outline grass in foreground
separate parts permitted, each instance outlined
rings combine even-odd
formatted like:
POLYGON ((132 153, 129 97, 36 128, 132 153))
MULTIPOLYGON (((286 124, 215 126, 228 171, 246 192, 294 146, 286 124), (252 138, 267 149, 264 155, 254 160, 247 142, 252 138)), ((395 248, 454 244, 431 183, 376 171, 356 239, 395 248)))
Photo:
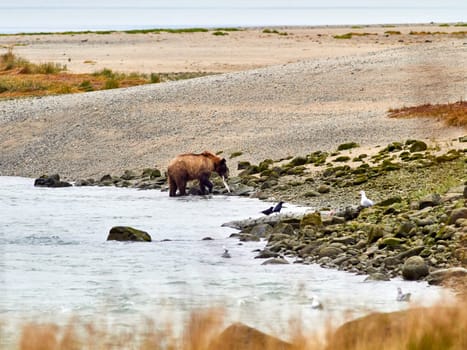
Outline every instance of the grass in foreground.
POLYGON ((10 47, 6 53, 0 56, 0 99, 5 98, 12 98, 51 95, 94 91, 115 88, 136 86, 145 84, 193 78, 213 74, 206 72, 164 73, 153 73, 149 74, 133 73, 128 74, 115 72, 109 69, 103 69, 92 74, 75 74, 66 72, 67 66, 50 62, 35 64, 15 55, 10 47))
POLYGON ((179 336, 175 333, 173 325, 162 320, 141 322, 138 327, 118 330, 106 324, 92 323, 83 323, 76 319, 70 320, 68 324, 61 326, 54 324, 36 322, 25 324, 20 328, 18 343, 2 349, 33 350, 118 349, 152 350, 156 349, 177 350, 280 350, 363 350, 376 349, 397 350, 404 349, 417 350, 446 349, 459 350, 467 348, 467 305, 459 300, 457 305, 422 308, 411 307, 407 310, 389 313, 374 313, 348 322, 336 329, 328 325, 325 339, 314 334, 304 334, 300 322, 291 320, 285 334, 271 336, 242 324, 225 325, 223 309, 211 309, 195 312, 186 320, 179 336))
POLYGON ((429 117, 444 121, 447 125, 467 128, 467 101, 459 101, 454 103, 440 104, 426 104, 418 106, 409 107, 405 107, 398 109, 391 109, 388 111, 389 117, 394 118, 429 117))

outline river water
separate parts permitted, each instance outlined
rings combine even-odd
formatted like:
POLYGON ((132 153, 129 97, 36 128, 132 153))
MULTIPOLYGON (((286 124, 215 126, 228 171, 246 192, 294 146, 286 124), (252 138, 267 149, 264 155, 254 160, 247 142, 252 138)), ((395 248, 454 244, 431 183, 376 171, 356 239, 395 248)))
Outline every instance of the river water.
MULTIPOLYGON (((0 321, 12 325, 31 320, 60 322, 74 315, 88 321, 100 314, 123 325, 133 325, 138 319, 164 315, 175 321, 182 320, 194 309, 216 306, 225 307, 229 321, 240 321, 266 331, 271 331, 271 327, 284 327, 292 316, 315 328, 323 327, 329 315, 337 319, 349 310, 356 316, 372 311, 390 311, 405 308, 407 303, 396 302, 396 288, 400 285, 405 292, 411 292, 414 300, 420 304, 432 304, 446 295, 446 291, 423 283, 407 282, 397 279, 390 282, 364 282, 365 277, 328 269, 323 269, 316 265, 261 265, 262 260, 255 259, 253 250, 264 247, 265 242, 250 242, 239 245, 238 239, 228 238, 235 230, 221 226, 223 222, 260 216, 259 212, 269 206, 260 200, 226 196, 170 198, 166 192, 104 187, 34 188, 33 179, 14 177, 0 177, 0 321), (110 228, 119 225, 128 225, 151 233, 154 242, 137 243, 105 241, 110 228), (324 305, 324 310, 315 310, 311 308, 309 295, 316 295, 324 305), (233 257, 227 260, 221 257, 225 245, 233 257), (203 240, 206 236, 214 239, 203 240)), ((302 211, 306 209, 287 204, 285 211, 302 211)))

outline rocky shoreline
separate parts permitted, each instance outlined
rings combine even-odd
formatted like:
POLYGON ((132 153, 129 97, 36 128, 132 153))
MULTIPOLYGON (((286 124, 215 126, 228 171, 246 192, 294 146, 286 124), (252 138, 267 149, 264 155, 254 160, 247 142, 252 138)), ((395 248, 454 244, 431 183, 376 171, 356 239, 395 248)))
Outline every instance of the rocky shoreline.
MULTIPOLYGON (((455 286, 467 286, 467 219, 466 136, 452 142, 453 148, 443 150, 419 140, 391 143, 367 153, 359 153, 359 146, 353 142, 342 144, 332 153, 318 151, 305 156, 276 160, 267 159, 256 165, 241 160, 237 164, 238 176, 231 177, 228 182, 232 191, 230 195, 255 197, 271 201, 282 200, 314 208, 302 215, 283 213, 224 224, 241 231, 233 236, 241 241, 267 240, 266 247, 255 257, 269 259, 264 263, 317 263, 323 267, 339 269, 353 273, 368 275, 368 279, 388 280, 397 276, 410 280, 424 279, 436 284, 443 283, 445 276, 455 276, 455 286), (358 192, 363 189, 376 201, 374 206, 363 208, 358 205, 358 192)), ((167 191, 167 181, 164 172, 158 169, 146 168, 141 171, 127 170, 120 176, 106 175, 99 179, 79 179, 74 182, 74 186, 110 186, 167 191)), ((214 194, 228 195, 220 178, 214 177, 214 194)), ((197 195, 197 184, 193 184, 189 193, 197 195)))

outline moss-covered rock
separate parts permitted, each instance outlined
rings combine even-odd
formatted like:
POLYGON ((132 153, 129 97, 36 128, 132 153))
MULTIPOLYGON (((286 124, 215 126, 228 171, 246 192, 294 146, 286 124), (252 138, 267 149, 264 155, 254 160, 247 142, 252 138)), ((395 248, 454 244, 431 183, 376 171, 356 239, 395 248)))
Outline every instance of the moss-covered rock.
POLYGON ((108 235, 107 240, 128 241, 139 241, 144 242, 142 241, 151 242, 151 236, 147 232, 143 231, 127 226, 116 226, 112 227, 108 235))
POLYGON ((337 148, 338 151, 345 150, 346 150, 359 147, 359 146, 360 145, 355 142, 347 142, 349 143, 344 143, 339 145, 337 148))
POLYGON ((300 228, 302 228, 308 226, 322 226, 322 222, 321 215, 319 212, 315 212, 313 213, 309 213, 304 215, 301 220, 300 223, 300 228))
POLYGON ((415 140, 410 146, 409 151, 412 153, 417 152, 421 152, 427 150, 427 145, 425 142, 417 140, 415 140))

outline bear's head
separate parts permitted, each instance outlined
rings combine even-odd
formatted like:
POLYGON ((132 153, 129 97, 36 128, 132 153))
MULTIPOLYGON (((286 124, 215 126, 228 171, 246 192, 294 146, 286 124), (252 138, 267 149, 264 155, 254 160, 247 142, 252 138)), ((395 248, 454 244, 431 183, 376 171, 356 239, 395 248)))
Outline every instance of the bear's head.
POLYGON ((216 162, 215 164, 215 168, 214 170, 222 177, 228 178, 229 172, 229 170, 226 163, 226 159, 225 158, 221 158, 220 161, 216 162))

